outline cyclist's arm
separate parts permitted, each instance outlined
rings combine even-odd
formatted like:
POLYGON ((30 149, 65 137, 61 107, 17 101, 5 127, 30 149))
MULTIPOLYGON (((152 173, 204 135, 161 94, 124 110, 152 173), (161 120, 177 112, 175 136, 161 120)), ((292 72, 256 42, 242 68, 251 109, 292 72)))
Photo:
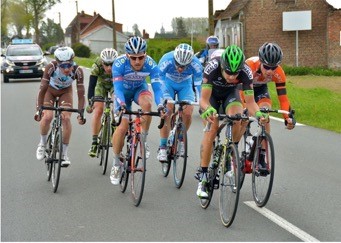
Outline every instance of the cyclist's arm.
POLYGON ((82 68, 78 67, 76 70, 77 89, 78 101, 78 110, 83 111, 84 111, 85 103, 85 96, 84 79, 84 74, 82 68))
POLYGON ((95 88, 97 83, 98 77, 99 76, 91 75, 90 76, 89 81, 88 92, 88 96, 87 94, 88 101, 94 96, 95 88))
POLYGON ((48 64, 43 74, 43 76, 41 80, 40 86, 37 97, 36 102, 36 108, 37 110, 43 105, 44 97, 48 88, 51 75, 54 71, 54 67, 52 63, 51 63, 49 64, 48 64))
MULTIPOLYGON (((273 82, 274 81, 276 86, 276 90, 277 94, 281 109, 284 110, 289 111, 290 109, 290 103, 287 95, 286 86, 286 77, 283 69, 279 66, 276 70, 277 75, 273 78, 273 82)), ((283 114, 283 118, 285 119, 289 118, 287 114, 283 114)))
POLYGON ((162 104, 163 93, 161 87, 162 86, 159 79, 151 79, 151 84, 154 94, 154 98, 156 105, 158 105, 162 104))
POLYGON ((201 94, 199 102, 200 108, 203 110, 205 110, 211 105, 209 101, 212 94, 212 84, 208 83, 208 81, 205 77, 201 85, 201 94))
POLYGON ((123 77, 121 76, 117 76, 119 77, 114 77, 113 81, 113 85, 115 92, 115 98, 116 100, 120 105, 126 103, 125 100, 124 94, 123 89, 124 91, 123 81, 123 77))

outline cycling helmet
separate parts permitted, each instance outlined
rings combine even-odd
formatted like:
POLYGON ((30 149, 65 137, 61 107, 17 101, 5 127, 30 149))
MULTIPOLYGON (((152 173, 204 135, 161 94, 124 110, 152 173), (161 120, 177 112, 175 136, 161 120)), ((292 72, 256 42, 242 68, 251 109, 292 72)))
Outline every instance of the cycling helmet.
POLYGON ((194 52, 192 47, 190 45, 183 43, 181 44, 179 44, 175 49, 174 54, 174 58, 178 65, 185 66, 189 64, 190 64, 194 56, 194 52))
POLYGON ((236 73, 242 69, 244 64, 245 58, 244 54, 240 47, 239 47, 235 45, 230 45, 232 46, 228 46, 222 54, 221 57, 221 66, 225 72, 226 71, 233 73, 236 73))
POLYGON ((219 39, 215 36, 209 36, 206 40, 207 47, 209 48, 210 45, 217 45, 218 48, 219 46, 219 39))
POLYGON ((118 54, 116 50, 112 48, 106 48, 101 51, 100 56, 101 60, 105 63, 113 63, 116 58, 117 58, 118 54))
POLYGON ((140 37, 138 37, 134 36, 134 37, 129 38, 127 42, 125 44, 125 49, 126 53, 131 54, 136 54, 144 52, 145 53, 147 48, 147 44, 145 40, 140 37))
POLYGON ((63 62, 70 61, 74 58, 75 54, 72 48, 68 47, 60 47, 56 49, 54 53, 55 59, 59 62, 63 62))
POLYGON ((273 67, 279 65, 281 62, 283 57, 283 53, 280 47, 275 43, 269 43, 265 42, 259 49, 259 58, 260 62, 268 66, 273 67))

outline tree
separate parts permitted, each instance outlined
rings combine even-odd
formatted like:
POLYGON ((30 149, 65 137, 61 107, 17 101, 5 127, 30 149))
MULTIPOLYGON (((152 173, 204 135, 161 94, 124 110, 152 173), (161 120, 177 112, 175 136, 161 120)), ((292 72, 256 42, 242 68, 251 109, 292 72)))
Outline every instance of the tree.
POLYGON ((26 29, 26 37, 30 36, 29 35, 29 32, 32 25, 33 19, 33 15, 29 13, 29 10, 27 5, 24 1, 20 0, 11 0, 13 1, 9 1, 9 5, 8 8, 10 13, 11 13, 10 17, 10 21, 14 28, 16 32, 16 33, 19 37, 23 37, 23 30, 26 29))
POLYGON ((64 33, 60 25, 55 23, 54 22, 53 20, 48 18, 47 21, 48 22, 42 22, 41 29, 40 37, 42 46, 49 43, 52 43, 53 45, 62 43, 64 40, 64 33))
POLYGON ((139 29, 137 24, 134 24, 133 27, 133 32, 134 36, 137 36, 142 37, 142 35, 139 29))
POLYGON ((180 17, 176 17, 178 18, 173 18, 172 23, 173 30, 176 34, 177 37, 186 37, 187 35, 186 27, 184 22, 184 18, 180 17))
POLYGON ((3 45, 6 40, 7 42, 8 38, 8 33, 7 29, 8 19, 8 1, 6 0, 2 0, 1 3, 1 39, 2 41, 1 45, 3 45))
POLYGON ((60 3, 61 0, 24 0, 27 4, 29 7, 29 9, 33 14, 34 19, 33 24, 35 32, 36 41, 39 45, 40 43, 40 39, 39 41, 40 34, 39 25, 41 21, 44 17, 45 12, 48 10, 57 3, 60 3))

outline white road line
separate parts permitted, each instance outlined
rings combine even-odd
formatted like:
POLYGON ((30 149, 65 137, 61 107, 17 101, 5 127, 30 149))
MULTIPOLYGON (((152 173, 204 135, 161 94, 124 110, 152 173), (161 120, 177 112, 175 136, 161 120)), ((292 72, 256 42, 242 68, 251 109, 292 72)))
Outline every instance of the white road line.
MULTIPOLYGON (((270 116, 271 119, 279 121, 283 121, 283 118, 281 118, 270 116)), ((306 125, 296 122, 296 126, 304 126, 306 125)))
POLYGON ((248 206, 255 210, 281 227, 294 235, 300 239, 305 242, 321 242, 315 238, 307 233, 303 231, 289 222, 277 215, 271 211, 265 208, 261 208, 256 205, 254 201, 245 201, 244 203, 248 206))

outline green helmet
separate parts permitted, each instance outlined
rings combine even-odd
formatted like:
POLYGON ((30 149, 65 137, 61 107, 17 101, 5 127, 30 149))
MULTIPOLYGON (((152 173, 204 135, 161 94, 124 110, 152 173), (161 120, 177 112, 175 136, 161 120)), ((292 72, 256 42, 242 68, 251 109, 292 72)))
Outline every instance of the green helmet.
POLYGON ((245 59, 245 57, 241 48, 235 45, 230 45, 232 46, 228 46, 222 54, 221 57, 221 66, 225 72, 226 71, 227 71, 231 73, 236 73, 240 71, 243 67, 245 59))

